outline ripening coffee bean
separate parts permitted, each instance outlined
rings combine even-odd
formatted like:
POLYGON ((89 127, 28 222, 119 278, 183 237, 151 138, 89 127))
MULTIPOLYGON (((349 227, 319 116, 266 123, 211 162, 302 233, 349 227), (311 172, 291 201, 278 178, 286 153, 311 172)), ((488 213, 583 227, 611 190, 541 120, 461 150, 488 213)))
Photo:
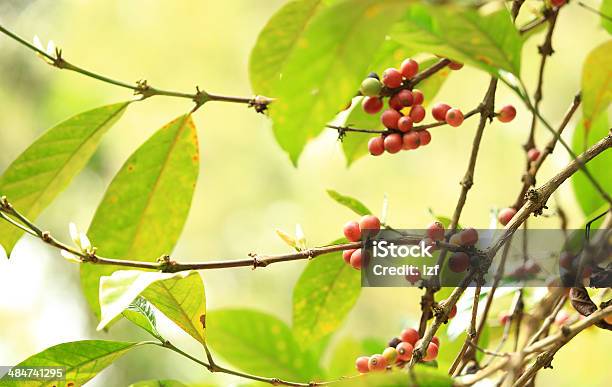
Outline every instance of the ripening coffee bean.
POLYGON ((465 271, 470 265, 470 257, 464 252, 456 252, 450 256, 449 261, 449 267, 453 272, 457 273, 461 273, 465 271))
POLYGON ((402 342, 402 340, 398 337, 396 337, 392 339, 388 342, 388 347, 391 347, 396 348, 398 344, 402 342))
POLYGON ((576 256, 570 252, 566 251, 565 251, 560 254, 560 263, 559 263, 561 267, 569 271, 572 270, 572 264, 576 256))
POLYGON ((390 108, 399 111, 401 111, 403 108, 404 107, 399 98, 398 94, 395 94, 389 98, 389 99, 388 103, 390 108))
POLYGON ((376 355, 372 355, 369 359, 368 367, 370 371, 383 371, 386 369, 387 365, 387 361, 383 356, 379 354, 374 354, 376 355))
MULTIPOLYGON (((425 352, 422 360, 427 362, 433 360, 437 357, 439 349, 438 345, 435 344, 432 338, 432 342, 430 342, 425 352)), ((417 342, 417 346, 420 342, 420 340, 418 344, 417 342)))
POLYGON ((445 230, 444 226, 441 222, 435 221, 434 220, 427 228, 427 236, 433 240, 438 241, 440 241, 444 239, 445 230))
POLYGON ((498 220, 503 226, 507 225, 517 212, 517 210, 511 207, 509 207, 501 210, 498 214, 498 220))
POLYGON ((381 224, 379 218, 373 215, 365 215, 360 219, 359 224, 360 228, 362 232, 365 230, 377 232, 380 230, 381 224))
POLYGON ((350 264, 353 268, 357 270, 361 270, 362 266, 362 259, 363 261, 362 254, 362 249, 356 249, 352 254, 350 258, 350 264))
POLYGON ((422 130, 418 132, 419 136, 420 145, 423 146, 428 145, 431 141, 431 135, 429 131, 426 130, 422 130))
POLYGON ((392 129, 398 129, 398 122, 402 115, 397 110, 391 109, 387 109, 382 113, 381 117, 381 121, 383 125, 387 128, 392 129))
POLYGON ((402 85, 402 75, 399 70, 392 68, 388 68, 383 72, 382 77, 382 81, 384 85, 390 88, 396 88, 402 85))
POLYGON ((510 320, 510 315, 506 314, 502 314, 499 319, 500 324, 503 326, 505 326, 510 320))
POLYGON ((408 116, 403 116, 399 119, 398 124, 398 129, 403 132, 408 132, 412 129, 413 125, 413 119, 408 116))
POLYGON ((423 106, 421 105, 413 105, 410 111, 410 117, 414 120, 412 121, 416 123, 420 122, 425 118, 426 112, 423 106))
POLYGON ((535 162, 540 156, 540 152, 539 150, 535 148, 530 148, 527 154, 529 160, 533 162, 535 162))
POLYGON ((348 265, 350 262, 350 258, 352 254, 356 249, 351 249, 347 250, 344 250, 342 254, 344 262, 345 261, 348 265))
POLYGON ((538 264, 534 261, 530 259, 524 265, 527 272, 527 273, 532 274, 538 274, 541 270, 541 268, 539 264, 538 264))
POLYGON ((433 107, 431 113, 432 111, 432 116, 438 121, 445 121, 446 119, 446 114, 451 108, 452 107, 447 104, 443 103, 436 103, 433 107))
POLYGON ((455 233, 457 234, 453 234, 449 239, 449 243, 456 245, 458 245, 458 246, 462 244, 461 237, 460 233, 455 233))
POLYGON ((463 114, 460 110, 455 108, 452 108, 447 111, 445 118, 446 122, 450 125, 454 127, 456 127, 460 126, 463 122, 464 118, 463 114))
POLYGON ((406 280, 412 284, 414 285, 416 283, 422 278, 418 269, 416 269, 415 271, 414 269, 414 274, 409 274, 405 275, 406 280))
POLYGON ((435 344, 439 347, 440 347, 440 341, 438 337, 437 336, 433 336, 431 342, 435 344))
POLYGON ((408 133, 403 135, 403 144, 402 149, 407 150, 411 150, 416 149, 419 147, 420 143, 420 137, 419 133, 415 132, 410 132, 408 133))
POLYGON ((380 79, 379 75, 375 72, 371 72, 368 74, 368 78, 376 78, 374 79, 380 80, 380 79))
POLYGON ((402 62, 400 67, 402 75, 407 79, 411 78, 418 73, 418 70, 419 66, 417 62, 412 59, 408 58, 410 59, 406 59, 402 62))
POLYGON ((369 372, 369 357, 365 356, 361 356, 356 359, 356 367, 357 371, 361 373, 365 373, 369 372))
POLYGON ((457 70, 461 69, 464 65, 463 63, 454 61, 451 61, 448 65, 448 67, 452 70, 457 70))
POLYGON ((414 346, 417 341, 420 339, 418 331, 412 328, 405 328, 400 334, 400 339, 404 342, 409 343, 414 346))
POLYGON ((383 352, 382 355, 387 361, 387 363, 392 364, 395 362, 398 357, 398 352, 395 348, 391 347, 387 347, 383 352))
POLYGON ((374 78, 367 78, 362 81, 360 89, 361 94, 365 96, 377 96, 379 95, 382 88, 382 85, 380 81, 374 78))
POLYGON ((396 95, 399 101, 403 107, 407 107, 412 105, 414 100, 413 93, 409 90, 404 89, 397 93, 396 95))
POLYGON ((465 246, 471 246, 476 244, 478 240, 478 233, 475 229, 471 228, 467 228, 459 233, 461 237, 461 244, 465 246))
POLYGON ((414 349, 413 345, 408 342, 402 342, 398 344, 396 348, 397 352, 397 360, 405 362, 410 361, 414 349))
POLYGON ((369 140, 368 145, 368 150, 372 156, 378 156, 384 153, 384 140, 382 136, 377 136, 379 137, 374 137, 369 140))
POLYGON ((604 321, 608 324, 612 325, 612 315, 608 315, 610 316, 606 316, 604 319, 604 321))
POLYGON ((382 108, 383 106, 383 102, 380 98, 376 97, 364 97, 362 101, 362 107, 364 111, 365 112, 369 114, 375 114, 379 112, 382 108))
POLYGON ((516 114, 516 109, 511 105, 505 105, 499 112, 497 116, 497 119, 501 122, 505 123, 510 122, 515 118, 516 114))
POLYGON ((355 221, 349 221, 344 225, 343 232, 345 236, 349 241, 354 242, 360 241, 361 237, 361 231, 359 227, 359 224, 355 221))
POLYGON ((392 154, 394 154, 398 152, 402 149, 403 144, 401 135, 397 133, 393 133, 385 137, 384 142, 384 147, 386 151, 392 154))
POLYGON ((418 89, 414 89, 412 90, 413 98, 413 104, 415 105, 419 105, 423 103, 424 99, 424 94, 418 89))
POLYGON ((451 319, 455 317, 457 313, 457 306, 455 305, 454 304, 449 313, 448 318, 451 319))
POLYGON ((550 2, 552 6, 558 8, 562 6, 566 3, 566 0, 551 0, 550 2))

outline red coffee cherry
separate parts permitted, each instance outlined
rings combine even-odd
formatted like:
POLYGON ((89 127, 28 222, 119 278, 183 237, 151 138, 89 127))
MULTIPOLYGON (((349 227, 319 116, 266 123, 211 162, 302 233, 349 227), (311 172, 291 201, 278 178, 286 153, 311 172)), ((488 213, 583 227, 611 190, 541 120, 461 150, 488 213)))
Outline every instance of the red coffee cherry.
POLYGON ((402 75, 407 79, 411 78, 418 73, 418 70, 419 66, 417 62, 412 59, 405 59, 401 64, 400 68, 401 70, 402 75))
POLYGON ((461 69, 464 65, 463 63, 454 61, 451 61, 448 65, 448 67, 452 70, 457 70, 461 69))
POLYGON ((407 132, 411 130, 413 126, 413 119, 408 116, 403 116, 399 119, 398 124, 398 129, 403 132, 407 132))
POLYGON ((526 272, 530 274, 538 274, 541 270, 541 268, 539 264, 538 264, 534 261, 530 259, 524 264, 526 272))
POLYGON ((451 319, 455 317, 457 313, 457 306, 455 305, 454 304, 449 313, 448 318, 451 319))
POLYGON ((382 108, 383 107, 383 103, 381 99, 377 97, 365 97, 362 101, 362 107, 364 111, 365 112, 369 114, 375 114, 379 112, 382 108))
POLYGON ((438 241, 440 241, 444 239, 445 229, 442 223, 436 221, 427 226, 427 236, 433 240, 438 241))
POLYGON ((446 122, 450 125, 454 127, 456 127, 460 126, 463 122, 464 118, 463 114, 460 110, 455 108, 452 108, 447 111, 445 118, 446 122))
POLYGON ((439 347, 440 347, 440 341, 438 337, 437 336, 433 336, 431 342, 435 344, 439 347))
POLYGON ((344 225, 343 232, 345 236, 349 241, 354 242, 360 241, 361 237, 361 231, 359 225, 356 221, 349 221, 344 225))
POLYGON ((419 134, 420 145, 424 146, 429 144, 431 141, 431 135, 429 131, 425 130, 422 130, 418 132, 419 134))
POLYGON ((350 264, 353 268, 357 270, 361 270, 362 266, 362 250, 360 249, 356 249, 352 254, 350 258, 350 264))
POLYGON ((411 133, 404 134, 403 137, 403 145, 402 149, 407 150, 417 149, 419 147, 420 143, 420 135, 416 132, 409 132, 411 133))
POLYGON ((397 94, 395 94, 390 98, 388 103, 390 108, 398 111, 402 110, 404 106, 400 100, 399 95, 397 94))
POLYGON ((469 267, 470 263, 470 259, 468 255, 464 252, 456 252, 450 256, 449 261, 449 267, 453 272, 457 273, 461 273, 465 271, 469 267))
POLYGON ((530 148, 527 154, 529 160, 533 162, 535 162, 540 156, 540 152, 539 150, 535 148, 530 148))
POLYGON ((452 107, 447 104, 443 103, 437 103, 433 106, 432 110, 432 114, 434 118, 438 121, 445 121, 446 119, 446 114, 451 108, 452 107))
POLYGON ((510 321, 510 315, 506 314, 502 314, 499 319, 501 325, 504 326, 510 321))
POLYGON ((561 326, 565 324, 569 319, 570 316, 569 313, 564 310, 562 310, 558 312, 555 318, 555 324, 559 326, 561 326))
POLYGON ((455 233, 457 234, 453 234, 449 239, 449 243, 456 245, 462 245, 461 237, 460 233, 455 233))
POLYGON ((517 210, 513 208, 509 207, 510 208, 505 208, 501 210, 498 214, 498 220, 503 226, 507 225, 517 212, 517 210))
POLYGON ((423 106, 418 104, 413 106, 412 107, 410 111, 410 116, 413 120, 413 121, 417 123, 422 121, 425 118, 426 112, 423 106))
POLYGON ((382 77, 382 81, 385 85, 386 86, 390 88, 396 88, 402 85, 402 75, 399 70, 392 68, 388 68, 383 72, 382 77))
POLYGON ((348 264, 350 264, 350 258, 352 254, 356 249, 350 249, 348 250, 344 250, 342 254, 343 258, 344 261, 348 264))
POLYGON ((412 328, 405 328, 400 334, 400 339, 404 342, 408 343, 414 346, 415 344, 419 339, 419 335, 418 331, 412 328))
POLYGON ((413 98, 413 104, 416 105, 420 105, 423 103, 424 99, 424 94, 418 89, 414 89, 412 90, 413 98))
POLYGON ((575 258, 575 255, 570 252, 566 251, 565 251, 560 254, 560 266, 565 269, 569 271, 570 270, 572 270, 572 265, 575 258))
POLYGON ((357 371, 361 373, 365 373, 369 372, 369 357, 365 356, 361 356, 356 359, 356 367, 357 371))
POLYGON ((381 117, 381 121, 386 128, 393 129, 398 129, 398 122, 401 117, 401 112, 400 114, 397 110, 391 109, 387 109, 382 113, 381 117))
POLYGON ((368 145, 368 149, 370 153, 374 156, 378 156, 384 153, 384 141, 383 137, 379 136, 378 137, 374 137, 369 140, 368 145))
POLYGON ((412 356, 413 350, 414 349, 413 345, 408 342, 400 342, 402 343, 398 344, 396 348, 397 352, 397 360, 403 361, 406 362, 410 360, 412 356))
POLYGON ((550 2, 552 6, 558 8, 566 4, 566 0, 551 0, 550 2))
POLYGON ((434 360, 437 357, 439 349, 438 345, 434 344, 433 339, 429 344, 425 352, 422 360, 426 362, 434 360))
POLYGON ((403 144, 401 135, 397 133, 393 133, 385 137, 384 142, 384 147, 386 151, 392 154, 394 154, 398 152, 402 149, 403 144))
POLYGON ((471 228, 467 228, 459 233, 461 238, 462 245, 467 246, 475 245, 477 243, 478 239, 478 233, 475 229, 471 228))
POLYGON ((516 114, 516 109, 511 105, 507 105, 503 107, 502 108, 497 115, 497 119, 501 122, 505 123, 510 122, 515 118, 516 114))
POLYGON ((397 93, 396 95, 400 103, 405 107, 411 106, 413 104, 414 98, 412 92, 408 90, 404 89, 397 93))
POLYGON ((374 355, 373 355, 369 358, 369 362, 368 367, 370 371, 383 371, 386 369, 387 365, 387 361, 382 355, 378 354, 374 355))
POLYGON ((360 219, 359 224, 360 228, 362 232, 365 230, 377 232, 380 230, 381 224, 379 218, 373 215, 365 215, 360 219))
POLYGON ((398 351, 393 347, 388 347, 383 351, 382 355, 387 361, 387 363, 391 364, 395 362, 398 357, 398 351))
POLYGON ((415 274, 408 274, 405 276, 406 280, 412 284, 414 284, 418 282, 421 278, 420 272, 417 268, 415 271, 415 274))

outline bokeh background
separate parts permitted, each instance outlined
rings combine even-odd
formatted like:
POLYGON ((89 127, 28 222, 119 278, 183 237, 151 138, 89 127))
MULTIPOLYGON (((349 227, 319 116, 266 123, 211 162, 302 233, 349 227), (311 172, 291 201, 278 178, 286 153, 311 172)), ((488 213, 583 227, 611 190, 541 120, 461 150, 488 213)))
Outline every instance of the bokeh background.
MULTIPOLYGON (((476 123, 472 119, 459 128, 435 128, 432 145, 415 152, 359 160, 348 170, 334 132, 326 133, 309 145, 296 170, 276 144, 267 118, 241 105, 209 103, 194 115, 201 143, 201 172, 191 213, 174 255, 182 260, 243 258, 250 252, 280 253, 288 250, 273 232, 277 228, 292 232, 297 222, 303 226, 310 246, 327 243, 340 236, 343 223, 356 217, 327 197, 326 188, 358 197, 375 211, 380 211, 385 193, 389 201, 389 223, 402 228, 422 228, 432 220, 427 209, 450 216, 458 196, 476 123)), ((37 34, 44 43, 51 38, 64 52, 65 58, 84 67, 130 82, 145 79, 157 87, 190 91, 197 85, 213 93, 247 96, 251 94, 247 72, 248 56, 260 29, 283 1, 135 0, 1 0, 0 23, 30 39, 37 34)), ((94 338, 130 339, 145 336, 125 322, 118 323, 110 333, 98 333, 81 293, 77 267, 31 238, 23 238, 9 261, 0 248, 0 365, 13 365, 51 345, 67 341, 94 338)), ((35 55, 0 35, 0 172, 46 129, 69 116, 97 106, 132 98, 130 92, 45 65, 35 55)), ((192 107, 188 100, 158 97, 133 105, 111 130, 88 167, 43 214, 38 221, 59 236, 67 237, 68 222, 74 221, 85 230, 110 180, 125 160, 155 130, 192 107)), ((481 228, 489 226, 491 209, 508 205, 516 198, 523 166, 522 144, 527 134, 530 116, 508 89, 499 87, 497 102, 518 105, 518 118, 510 124, 492 123, 485 131, 474 185, 462 216, 462 223, 481 228)), ((547 68, 542 112, 556 125, 579 87, 583 61, 588 51, 609 37, 599 26, 599 17, 571 3, 560 15, 554 41, 555 53, 547 68)), ((295 262, 254 271, 249 268, 204 272, 209 310, 226 306, 249 307, 269 312, 290 323, 292 288, 305 263, 295 262)), ((366 289, 336 337, 392 337, 405 325, 419 319, 418 289, 366 289)), ((544 370, 538 380, 543 384, 603 386, 610 382, 609 357, 612 335, 591 328, 556 355, 553 370, 544 370)), ((152 348, 131 352, 92 381, 91 386, 121 386, 143 379, 166 378, 223 385, 238 382, 234 379, 210 374, 174 355, 152 348)), ((451 75, 435 100, 444 100, 467 111, 481 101, 489 76, 467 66, 451 75)), ((529 86, 535 84, 537 69, 537 45, 543 38, 542 32, 528 40, 523 53, 523 76, 529 86)), ((571 227, 579 227, 584 220, 567 183, 553 199, 568 213, 571 227)), ((541 181, 567 162, 565 153, 559 148, 541 170, 541 181)), ((162 320, 162 328, 173 341, 199 354, 198 346, 162 320)), ((558 219, 554 216, 531 222, 534 227, 557 227, 558 219)), ((539 2, 527 1, 522 17, 526 19, 539 2)), ((538 144, 549 140, 549 135, 541 128, 537 134, 538 144)))

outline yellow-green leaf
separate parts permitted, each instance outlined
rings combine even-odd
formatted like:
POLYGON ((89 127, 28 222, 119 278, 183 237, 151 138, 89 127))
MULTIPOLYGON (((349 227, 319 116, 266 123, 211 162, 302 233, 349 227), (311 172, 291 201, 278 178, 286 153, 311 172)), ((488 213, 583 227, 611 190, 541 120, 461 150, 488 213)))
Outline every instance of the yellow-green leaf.
POLYGON ((599 114, 605 114, 606 111, 612 100, 612 40, 609 40, 594 49, 587 57, 584 63, 582 73, 582 106, 585 130, 589 131, 593 122, 599 114))

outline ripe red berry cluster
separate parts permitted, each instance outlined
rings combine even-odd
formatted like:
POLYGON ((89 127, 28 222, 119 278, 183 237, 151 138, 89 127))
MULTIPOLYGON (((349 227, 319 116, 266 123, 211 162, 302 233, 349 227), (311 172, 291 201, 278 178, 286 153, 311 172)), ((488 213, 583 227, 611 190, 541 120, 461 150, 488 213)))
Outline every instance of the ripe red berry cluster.
MULTIPOLYGON (((350 221, 345 224, 343 230, 344 235, 349 241, 354 242, 360 241, 363 235, 367 233, 370 236, 375 236, 380 231, 381 223, 378 217, 371 215, 365 215, 358 221, 350 221)), ((363 250, 361 248, 357 249, 343 250, 343 258, 346 263, 351 265, 355 269, 360 270, 362 266, 363 256, 363 250)))
MULTIPOLYGON (((413 350, 420 344, 421 340, 418 331, 412 328, 407 328, 402 331, 399 337, 396 337, 389 341, 388 345, 382 353, 369 356, 361 356, 356 359, 356 368, 358 372, 363 373, 374 371, 383 371, 393 366, 400 367, 411 360, 413 354, 413 350)), ((435 360, 438 355, 440 344, 438 337, 434 336, 428 346, 421 361, 427 362, 435 360)), ((456 313, 456 307, 453 308, 455 315, 456 313)), ((450 312, 454 316, 453 311, 450 312)))
MULTIPOLYGON (((362 102, 362 109, 369 114, 378 114, 383 108, 385 95, 389 96, 388 104, 389 108, 382 112, 380 117, 381 121, 388 131, 380 136, 370 139, 368 146, 369 152, 375 156, 382 155, 385 151, 392 154, 397 153, 401 150, 411 150, 427 145, 431 142, 431 134, 426 130, 413 130, 413 124, 423 121, 427 113, 423 105, 425 97, 419 89, 410 89, 410 80, 418 73, 419 67, 418 63, 412 59, 408 58, 403 61, 399 69, 389 68, 384 71, 381 80, 376 73, 371 73, 361 84, 360 92, 365 97, 362 102)), ((460 109, 450 107, 447 103, 437 103, 431 110, 432 115, 437 121, 446 123, 455 127, 460 126, 463 122, 464 116, 460 109)), ((513 106, 509 105, 501 109, 497 116, 501 122, 510 122, 517 113, 513 106)), ((463 64, 456 62, 452 62, 447 66, 455 71, 462 68, 463 64)))

